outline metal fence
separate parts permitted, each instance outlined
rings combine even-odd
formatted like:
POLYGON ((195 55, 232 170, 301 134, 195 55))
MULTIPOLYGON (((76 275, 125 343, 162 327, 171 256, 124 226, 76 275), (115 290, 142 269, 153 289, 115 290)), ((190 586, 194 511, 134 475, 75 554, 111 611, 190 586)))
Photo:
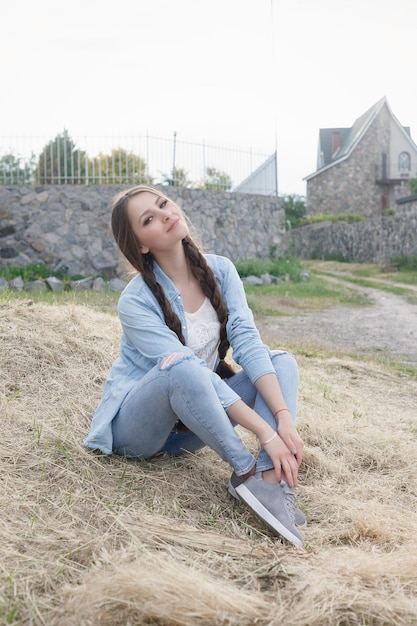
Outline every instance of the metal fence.
POLYGON ((10 137, 0 138, 0 185, 25 184, 136 184, 140 183, 159 184, 230 191, 244 187, 247 180, 251 180, 250 193, 277 195, 276 158, 271 172, 271 155, 236 148, 216 146, 183 140, 175 133, 169 137, 158 137, 149 135, 109 137, 74 137, 65 131, 52 139, 37 137, 10 137), (268 168, 269 174, 266 179, 252 174, 261 170, 265 164, 268 168), (259 179, 259 186, 252 184, 259 179))

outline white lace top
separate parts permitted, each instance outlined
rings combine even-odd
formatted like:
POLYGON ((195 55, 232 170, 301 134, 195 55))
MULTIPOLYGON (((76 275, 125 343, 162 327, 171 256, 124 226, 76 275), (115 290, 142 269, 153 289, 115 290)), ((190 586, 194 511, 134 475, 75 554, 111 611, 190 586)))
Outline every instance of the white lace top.
POLYGON ((218 319, 217 314, 207 296, 200 308, 194 313, 185 313, 187 323, 188 335, 188 345, 193 351, 196 356, 204 360, 209 368, 213 369, 215 364, 219 343, 220 323, 218 319))

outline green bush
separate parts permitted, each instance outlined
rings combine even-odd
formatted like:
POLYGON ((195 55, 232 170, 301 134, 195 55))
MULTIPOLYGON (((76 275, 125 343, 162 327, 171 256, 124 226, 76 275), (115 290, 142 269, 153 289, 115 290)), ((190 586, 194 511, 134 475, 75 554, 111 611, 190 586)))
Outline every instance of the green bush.
POLYGON ((306 213, 306 204, 304 196, 294 195, 290 195, 285 197, 284 204, 286 227, 287 230, 298 225, 302 223, 305 217, 306 213))
POLYGON ((404 256, 399 256, 392 259, 392 262, 398 265, 399 270, 408 271, 417 271, 417 255, 412 256, 408 256, 402 255, 404 256))
POLYGON ((410 191, 411 195, 417 194, 417 178, 410 178, 408 181, 408 183, 410 187, 410 191))
POLYGON ((302 225, 313 223, 318 223, 328 221, 332 223, 343 222, 351 223, 363 221, 363 216, 356 214, 320 214, 310 215, 305 217, 300 223, 302 225))
POLYGON ((291 280, 296 282, 300 280, 300 274, 303 268, 302 267, 299 260, 288 255, 285 255, 277 259, 253 259, 241 261, 235 263, 236 268, 241 278, 243 278, 251 275, 259 277, 264 274, 269 274, 278 277, 290 276, 291 280))
POLYGON ((56 277, 64 282, 68 282, 70 280, 76 280, 82 278, 82 276, 69 276, 61 272, 52 271, 50 268, 43 264, 34 264, 21 267, 16 267, 0 268, 0 276, 4 277, 8 282, 19 276, 21 277, 25 283, 37 280, 44 280, 52 276, 56 277))

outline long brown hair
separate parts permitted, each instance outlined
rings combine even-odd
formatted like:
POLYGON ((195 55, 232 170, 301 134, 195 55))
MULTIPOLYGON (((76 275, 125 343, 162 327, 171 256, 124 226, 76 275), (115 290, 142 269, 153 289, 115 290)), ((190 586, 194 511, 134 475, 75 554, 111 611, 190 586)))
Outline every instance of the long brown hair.
MULTIPOLYGON (((111 221, 113 235, 120 250, 128 261, 142 276, 145 282, 155 296, 162 310, 166 324, 176 333, 181 343, 185 345, 185 339, 183 335, 180 320, 173 310, 162 288, 156 279, 153 267, 154 263, 153 255, 149 252, 145 254, 141 253, 140 244, 131 227, 127 213, 127 207, 129 199, 141 192, 150 192, 174 204, 183 215, 181 208, 169 198, 158 190, 148 185, 138 185, 126 191, 120 193, 113 199, 111 221)), ((185 255, 192 273, 199 282, 204 293, 209 299, 217 314, 220 325, 220 341, 218 352, 220 360, 216 372, 223 378, 227 378, 236 372, 225 361, 226 354, 230 346, 226 332, 226 326, 228 317, 227 308, 214 275, 199 247, 189 233, 182 241, 185 255)), ((184 216, 188 223, 188 218, 184 216)))

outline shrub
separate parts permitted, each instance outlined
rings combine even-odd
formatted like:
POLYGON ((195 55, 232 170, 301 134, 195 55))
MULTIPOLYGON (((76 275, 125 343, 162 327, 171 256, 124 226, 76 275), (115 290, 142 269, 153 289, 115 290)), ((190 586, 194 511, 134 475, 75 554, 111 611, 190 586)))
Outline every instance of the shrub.
POLYGON ((288 255, 285 255, 277 259, 252 259, 234 263, 241 278, 243 278, 251 275, 260 277, 264 274, 269 274, 278 277, 282 277, 289 275, 291 279, 296 282, 300 280, 300 276, 302 269, 300 262, 297 258, 292 257, 288 255))
POLYGON ((408 255, 410 256, 402 255, 404 256, 399 256, 392 259, 393 263, 397 264, 400 270, 417 271, 417 255, 408 255))
POLYGON ((302 225, 313 223, 318 223, 328 221, 332 223, 343 222, 351 223, 363 221, 363 216, 356 214, 320 214, 310 215, 305 217, 300 223, 302 225))

